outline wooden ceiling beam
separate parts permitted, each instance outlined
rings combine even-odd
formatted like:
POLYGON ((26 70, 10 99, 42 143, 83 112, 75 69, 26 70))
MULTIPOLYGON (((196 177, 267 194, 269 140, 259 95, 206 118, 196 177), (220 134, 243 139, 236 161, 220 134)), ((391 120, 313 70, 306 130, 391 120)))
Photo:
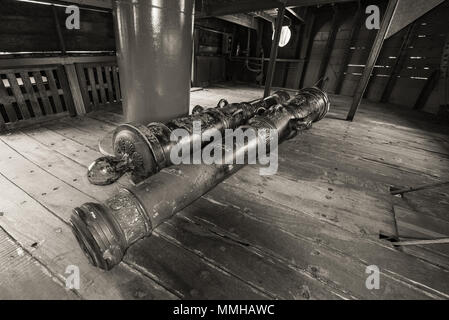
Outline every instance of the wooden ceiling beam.
POLYGON ((97 8, 108 9, 112 9, 112 0, 55 0, 57 1, 51 0, 38 0, 44 2, 49 2, 65 4, 70 5, 77 5, 82 7, 97 8))
POLYGON ((276 18, 263 11, 257 11, 252 13, 253 14, 258 17, 272 23, 273 24, 275 24, 276 20, 276 18))
POLYGON ((391 26, 386 36, 386 40, 387 39, 394 35, 428 12, 444 2, 444 0, 414 0, 412 5, 410 5, 410 1, 404 1, 400 2, 393 21, 391 26))
POLYGON ((240 25, 257 31, 259 30, 259 26, 258 22, 256 18, 247 14, 239 13, 241 14, 226 15, 222 16, 218 16, 217 18, 222 20, 240 25))
POLYGON ((300 23, 304 23, 305 21, 299 14, 294 11, 292 7, 287 7, 286 10, 292 15, 300 21, 302 22, 300 23))
MULTIPOLYGON (((260 11, 277 8, 282 5, 282 1, 278 0, 243 0, 230 3, 223 3, 217 4, 209 3, 204 13, 200 14, 202 16, 219 16, 238 13, 245 13, 257 11, 260 11)), ((323 5, 333 3, 353 2, 356 0, 288 0, 286 6, 289 7, 295 7, 308 6, 323 5)))

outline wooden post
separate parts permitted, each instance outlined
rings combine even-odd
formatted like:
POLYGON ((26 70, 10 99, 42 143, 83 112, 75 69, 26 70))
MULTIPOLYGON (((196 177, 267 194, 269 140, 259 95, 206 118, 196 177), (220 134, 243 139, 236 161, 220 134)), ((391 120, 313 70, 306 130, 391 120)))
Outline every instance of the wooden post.
POLYGON ((437 86, 440 76, 440 70, 434 70, 434 71, 426 82, 426 83, 421 92, 415 104, 413 109, 416 110, 420 110, 424 108, 430 96, 433 91, 437 86))
POLYGON ((72 96, 72 91, 68 82, 67 76, 65 71, 64 66, 58 66, 56 70, 55 70, 61 87, 63 91, 63 96, 62 98, 64 101, 70 116, 76 116, 77 114, 74 103, 73 94, 72 96))
POLYGON ((324 51, 324 54, 321 61, 318 75, 317 86, 321 89, 323 89, 325 83, 325 79, 327 69, 329 65, 330 60, 336 37, 339 29, 340 23, 340 13, 337 5, 334 6, 334 11, 330 29, 328 37, 324 51))
POLYGON ((352 47, 354 47, 357 41, 361 28, 363 20, 363 15, 362 8, 359 2, 359 7, 357 10, 351 23, 351 28, 350 37, 347 45, 345 50, 336 81, 334 92, 336 94, 340 94, 342 89, 343 84, 345 77, 345 73, 348 68, 348 64, 350 63, 353 53, 352 47))
POLYGON ((86 110, 84 102, 79 84, 79 82, 74 64, 65 64, 64 66, 66 77, 67 75, 68 84, 72 95, 75 108, 77 115, 81 115, 86 113, 86 110))
POLYGON ((284 0, 282 5, 278 8, 278 12, 276 20, 275 33, 271 48, 269 65, 268 68, 267 76, 265 84, 264 97, 268 97, 271 92, 271 88, 273 80, 278 50, 281 32, 285 10, 285 0, 284 0))
POLYGON ((440 107, 441 111, 445 113, 449 112, 449 35, 448 33, 443 50, 440 67, 439 91, 440 101, 440 107))
POLYGON ((313 41, 315 21, 315 15, 312 9, 308 8, 306 16, 306 22, 303 31, 302 35, 301 46, 299 56, 300 61, 298 67, 297 76, 295 82, 294 88, 299 89, 301 88, 303 84, 308 62, 313 41))
POLYGON ((53 4, 51 5, 54 19, 58 37, 60 44, 62 56, 66 54, 66 48, 65 43, 62 32, 58 17, 56 9, 56 8, 53 4))
MULTIPOLYGON (((135 122, 145 124, 152 122, 165 122, 171 119, 187 115, 189 111, 191 70, 192 41, 194 21, 194 0, 186 0, 182 1, 174 0, 147 0, 143 1, 121 0, 113 2, 113 16, 115 31, 117 58, 120 71, 119 79, 122 95, 123 114, 126 122, 135 122), (156 18, 149 18, 149 11, 151 16, 156 18)), ((88 68, 89 76, 93 75, 90 67, 88 68)), ((93 96, 95 103, 97 98, 93 89, 93 96)))
POLYGON ((297 13, 295 12, 293 8, 291 8, 287 7, 286 10, 292 15, 296 18, 302 23, 304 23, 305 22, 303 18, 297 13))
POLYGON ((390 77, 386 85, 380 101, 384 103, 388 102, 395 86, 399 75, 402 70, 404 66, 404 62, 405 62, 407 58, 406 56, 407 50, 411 45, 413 43, 413 39, 414 31, 416 27, 416 21, 408 27, 400 48, 394 65, 393 66, 390 77))
POLYGON ((389 2, 380 27, 375 40, 369 56, 362 76, 358 84, 355 95, 353 99, 352 105, 347 117, 347 121, 353 121, 358 108, 361 102, 369 81, 376 62, 381 50, 387 33, 392 21, 398 5, 399 0, 389 0, 389 2))
POLYGON ((191 77, 192 81, 194 87, 198 87, 202 84, 199 82, 197 68, 197 60, 196 58, 199 51, 199 29, 195 28, 194 27, 192 50, 193 52, 192 73, 191 77))

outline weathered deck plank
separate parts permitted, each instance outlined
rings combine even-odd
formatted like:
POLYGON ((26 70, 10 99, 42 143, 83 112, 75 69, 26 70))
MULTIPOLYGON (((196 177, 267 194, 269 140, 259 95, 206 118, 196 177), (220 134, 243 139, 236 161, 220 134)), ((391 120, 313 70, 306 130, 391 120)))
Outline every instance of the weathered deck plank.
POLYGON ((48 299, 75 300, 80 299, 74 292, 65 288, 65 284, 58 278, 50 272, 47 268, 34 258, 11 238, 4 230, 0 228, 0 288, 0 300, 23 299, 43 300, 48 299))

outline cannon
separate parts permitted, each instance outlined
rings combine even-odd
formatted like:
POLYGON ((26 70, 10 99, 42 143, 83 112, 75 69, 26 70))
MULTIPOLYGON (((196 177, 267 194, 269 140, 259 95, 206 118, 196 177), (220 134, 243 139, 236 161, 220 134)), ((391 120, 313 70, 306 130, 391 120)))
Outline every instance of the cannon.
POLYGON ((275 105, 286 101, 291 98, 286 91, 279 91, 264 99, 259 99, 252 102, 235 103, 229 104, 222 98, 216 108, 205 109, 200 106, 196 106, 192 115, 172 120, 165 124, 161 123, 151 123, 147 125, 143 125, 136 123, 129 123, 118 126, 113 134, 112 140, 114 156, 106 156, 98 158, 89 166, 87 175, 90 182, 96 185, 108 185, 119 179, 124 174, 130 171, 132 182, 137 183, 171 165, 170 154, 173 147, 177 144, 186 144, 193 145, 197 142, 203 145, 207 143, 201 141, 201 135, 193 134, 193 123, 198 120, 201 125, 201 133, 206 134, 214 129, 222 132, 226 129, 233 129, 245 123, 249 119, 275 105), (174 141, 170 139, 172 131, 181 128, 187 130, 190 138, 174 141))
MULTIPOLYGON (((231 164, 227 162, 220 164, 201 164, 197 165, 187 164, 175 165, 164 169, 135 186, 121 189, 104 203, 86 203, 74 209, 71 219, 72 229, 81 247, 92 264, 108 271, 121 261, 127 248, 138 240, 150 235, 153 229, 190 204, 213 188, 218 184, 241 169, 246 164, 231 164)), ((329 111, 330 103, 326 93, 317 88, 307 88, 302 90, 295 97, 286 103, 277 105, 266 112, 251 119, 242 129, 247 131, 251 128, 260 132, 269 133, 268 138, 264 133, 262 141, 268 145, 270 140, 276 138, 281 142, 294 136, 299 132, 310 128, 313 122, 320 121, 329 111)), ((231 157, 235 158, 239 155, 250 153, 260 140, 259 134, 240 145, 236 145, 231 152, 231 157)), ((230 152, 220 141, 210 142, 224 152, 230 152)))

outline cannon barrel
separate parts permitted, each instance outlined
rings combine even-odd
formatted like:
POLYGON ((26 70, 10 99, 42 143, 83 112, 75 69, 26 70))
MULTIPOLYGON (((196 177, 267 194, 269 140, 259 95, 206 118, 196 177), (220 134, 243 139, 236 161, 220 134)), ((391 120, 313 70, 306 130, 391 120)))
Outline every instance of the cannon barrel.
MULTIPOLYGON (((183 164, 173 166, 164 169, 133 187, 120 189, 117 193, 103 204, 95 203, 86 203, 75 209, 71 219, 72 229, 82 248, 93 265, 108 270, 120 262, 127 248, 136 241, 151 234, 152 230, 203 195, 244 166, 244 164, 229 164, 201 164, 197 165, 183 164)), ((244 128, 252 128, 260 132, 275 131, 280 142, 290 138, 300 131, 310 128, 312 123, 321 120, 328 113, 330 104, 327 95, 317 88, 308 88, 300 91, 298 95, 287 103, 274 107, 262 115, 254 117, 244 128)), ((246 154, 256 145, 255 140, 261 138, 258 135, 231 151, 234 158, 239 154, 246 154)), ((226 147, 218 140, 219 147, 224 152, 226 147)), ((262 139, 268 144, 269 139, 262 139)))
POLYGON ((228 104, 222 98, 216 108, 204 109, 197 105, 192 115, 175 119, 165 123, 151 123, 147 125, 143 125, 136 123, 129 123, 118 126, 114 132, 112 140, 114 156, 107 156, 96 159, 89 167, 87 176, 90 182, 96 185, 107 185, 117 181, 125 172, 130 172, 132 181, 137 183, 171 165, 170 152, 176 144, 186 144, 193 145, 197 140, 204 145, 201 141, 201 135, 193 134, 193 123, 198 120, 201 125, 203 135, 215 129, 223 133, 225 129, 233 129, 243 124, 255 115, 264 111, 277 104, 287 101, 290 97, 286 91, 279 91, 268 97, 251 102, 236 103, 228 104), (185 139, 175 142, 170 139, 172 131, 181 128, 187 130, 190 139, 185 139))

